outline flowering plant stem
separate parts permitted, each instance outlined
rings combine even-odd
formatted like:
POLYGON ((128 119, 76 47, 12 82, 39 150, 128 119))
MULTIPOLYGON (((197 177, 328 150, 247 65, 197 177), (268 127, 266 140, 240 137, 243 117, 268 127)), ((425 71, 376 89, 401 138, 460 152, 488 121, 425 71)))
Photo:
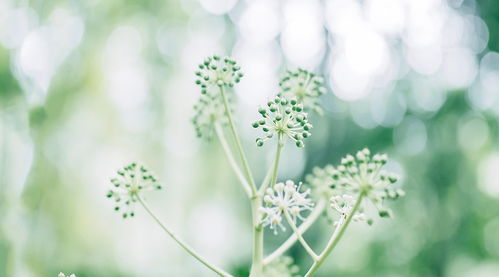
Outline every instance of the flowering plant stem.
POLYGON ((254 181, 253 176, 244 152, 238 135, 235 126, 231 111, 229 105, 226 93, 225 94, 225 89, 223 86, 219 86, 219 88, 223 101, 225 111, 229 122, 229 126, 235 141, 237 150, 243 165, 244 171, 245 169, 246 176, 250 185, 251 193, 251 197, 256 196, 256 186, 254 181))
POLYGON ((318 269, 332 251, 339 241, 343 235, 360 205, 365 195, 365 191, 362 191, 357 198, 355 203, 350 212, 342 224, 338 226, 328 242, 325 248, 307 272, 304 277, 309 277, 313 276, 318 269))
MULTIPOLYGON (((306 232, 313 224, 318 218, 322 213, 326 207, 327 199, 323 197, 317 203, 314 209, 303 223, 297 228, 299 233, 302 234, 306 232)), ((273 252, 266 257, 263 261, 264 265, 268 264, 283 254, 292 246, 293 246, 298 239, 297 233, 293 233, 282 245, 273 252)))
POLYGON ((278 140, 276 154, 274 162, 273 171, 272 177, 270 185, 273 187, 276 183, 277 179, 278 167, 279 167, 280 157, 282 149, 284 143, 283 138, 283 136, 280 132, 278 135, 278 140))
POLYGON ((319 260, 317 255, 305 240, 302 235, 301 233, 296 226, 296 225, 287 211, 284 212, 287 221, 288 223, 291 227, 293 231, 296 235, 298 239, 298 240, 302 245, 304 248, 312 258, 315 261, 319 260))
POLYGON ((189 246, 176 236, 176 234, 166 227, 162 222, 150 209, 147 205, 142 199, 139 195, 136 195, 138 200, 143 207, 146 211, 166 233, 186 251, 192 256, 204 265, 220 276, 223 277, 234 277, 228 273, 216 266, 210 263, 204 258, 197 253, 189 246))
POLYGON ((229 146, 225 137, 222 129, 219 123, 215 124, 215 130, 218 138, 223 148, 227 158, 231 166, 242 185, 248 196, 251 196, 251 188, 241 170, 236 162, 232 152, 229 146))

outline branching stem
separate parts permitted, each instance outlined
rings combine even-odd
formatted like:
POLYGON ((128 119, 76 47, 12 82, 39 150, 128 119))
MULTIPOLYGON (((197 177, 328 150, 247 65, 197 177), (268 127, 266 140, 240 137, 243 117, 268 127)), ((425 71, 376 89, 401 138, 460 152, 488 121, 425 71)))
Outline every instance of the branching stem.
POLYGON ((313 276, 318 269, 328 256, 337 244, 345 232, 353 217, 355 213, 359 208, 364 196, 364 192, 361 192, 358 197, 353 207, 343 223, 339 226, 337 228, 331 237, 322 253, 319 256, 318 260, 314 262, 304 277, 309 277, 313 276))
POLYGON ((301 233, 296 226, 294 221, 293 221, 291 217, 287 211, 284 212, 287 221, 288 223, 291 227, 293 231, 296 235, 299 241, 307 252, 312 258, 315 262, 316 261, 318 260, 318 256, 313 250, 307 242, 306 242, 301 233))
POLYGON ((227 115, 229 123, 229 126, 235 141, 237 151, 243 164, 243 167, 245 171, 247 179, 250 185, 251 193, 251 197, 255 197, 257 191, 253 176, 243 149, 237 132, 235 126, 231 111, 229 105, 226 93, 225 92, 225 88, 222 86, 218 86, 223 100, 225 111, 227 115))
POLYGON ((232 152, 229 146, 225 137, 222 129, 219 124, 215 124, 215 130, 218 138, 223 148, 225 154, 234 172, 238 178, 242 185, 248 196, 251 197, 251 188, 245 176, 244 175, 236 162, 232 152))
MULTIPOLYGON (((318 218, 324 210, 326 206, 327 200, 328 199, 322 198, 316 204, 314 209, 307 218, 298 228, 299 233, 304 234, 313 224, 318 218)), ((295 244, 298 239, 297 233, 293 233, 282 245, 269 255, 263 261, 264 265, 268 264, 286 252, 289 248, 295 244)))
POLYGON ((214 265, 208 262, 207 260, 197 253, 189 246, 185 243, 179 238, 178 238, 176 234, 166 227, 162 222, 150 209, 147 204, 143 201, 139 195, 136 195, 138 200, 143 207, 147 212, 162 229, 180 246, 193 257, 211 270, 217 274, 222 277, 234 277, 225 271, 214 265))

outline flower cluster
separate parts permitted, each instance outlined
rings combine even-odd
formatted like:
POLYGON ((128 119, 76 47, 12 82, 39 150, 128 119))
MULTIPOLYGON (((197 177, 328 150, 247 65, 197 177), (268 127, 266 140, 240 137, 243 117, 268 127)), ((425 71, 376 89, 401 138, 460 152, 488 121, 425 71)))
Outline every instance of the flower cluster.
MULTIPOLYGON (((350 214, 355 203, 355 200, 353 196, 346 194, 342 195, 338 195, 331 197, 330 201, 331 203, 331 207, 335 210, 341 215, 339 220, 335 221, 335 225, 341 225, 345 219, 348 214, 350 214)), ((360 210, 355 213, 352 218, 353 221, 366 221, 367 219, 364 213, 360 210)), ((369 219, 368 223, 370 224, 372 223, 369 219)))
POLYGON ((324 168, 314 167, 311 174, 307 174, 305 178, 305 182, 313 188, 314 196, 318 197, 316 198, 324 197, 328 199, 333 196, 334 192, 335 183, 333 179, 332 180, 332 175, 335 169, 332 165, 326 165, 324 168))
POLYGON ((302 220, 305 219, 301 216, 301 212, 312 209, 314 205, 309 197, 310 192, 310 188, 304 192, 300 192, 301 184, 297 185, 289 179, 286 183, 278 183, 272 188, 268 188, 263 199, 265 206, 260 209, 263 215, 262 222, 263 226, 269 226, 277 235, 277 226, 279 226, 284 232, 285 228, 282 222, 282 217, 284 213, 289 213, 293 221, 296 223, 298 219, 302 220))
POLYGON ((61 271, 58 275, 58 277, 77 277, 75 276, 77 275, 73 274, 67 276, 63 273, 61 271))
POLYGON ((259 112, 262 116, 264 118, 251 124, 255 128, 261 128, 266 134, 265 136, 256 139, 256 143, 258 146, 262 146, 266 140, 270 139, 276 134, 282 137, 286 136, 292 139, 298 147, 304 147, 303 139, 310 137, 311 135, 310 131, 312 127, 312 124, 308 123, 307 113, 303 111, 303 105, 298 103, 296 99, 289 100, 283 97, 275 97, 274 101, 269 101, 266 106, 259 108, 259 112))
POLYGON ((283 256, 273 261, 264 267, 263 272, 263 277, 299 277, 298 273, 300 268, 294 264, 293 258, 287 256, 283 256))
POLYGON ((223 125, 227 124, 228 120, 224 108, 223 103, 221 99, 219 94, 209 95, 211 94, 207 94, 201 96, 198 101, 194 106, 195 114, 192 120, 195 128, 196 134, 199 138, 203 136, 209 139, 213 136, 214 131, 214 127, 216 123, 223 125))
POLYGON ((112 198, 116 202, 115 211, 121 211, 124 218, 135 216, 133 204, 138 201, 141 192, 151 190, 158 190, 162 188, 157 179, 147 168, 134 162, 117 171, 117 176, 111 179, 111 183, 113 184, 114 188, 108 191, 107 196, 108 198, 112 198))
POLYGON ((285 75, 281 80, 279 84, 282 91, 277 95, 288 98, 296 98, 298 102, 303 103, 305 110, 311 109, 322 115, 322 111, 318 97, 322 95, 326 92, 326 88, 323 85, 324 81, 323 77, 317 75, 309 71, 300 68, 294 71, 287 71, 285 75))
POLYGON ((370 151, 366 148, 357 152, 356 156, 348 155, 341 160, 341 165, 336 168, 333 168, 330 172, 332 180, 331 187, 338 190, 353 194, 363 193, 371 200, 378 210, 381 217, 389 217, 391 214, 390 210, 383 208, 383 203, 385 199, 396 199, 405 194, 402 190, 391 187, 399 179, 396 174, 383 171, 382 168, 387 162, 387 154, 377 154, 371 157, 370 151))
POLYGON ((244 74, 240 70, 240 66, 236 62, 236 61, 228 57, 221 58, 220 56, 214 55, 214 56, 206 58, 203 63, 199 65, 199 70, 195 72, 195 73, 198 78, 196 82, 201 88, 201 94, 207 94, 211 88, 216 87, 220 87, 224 86, 233 87, 235 83, 238 83, 244 74))

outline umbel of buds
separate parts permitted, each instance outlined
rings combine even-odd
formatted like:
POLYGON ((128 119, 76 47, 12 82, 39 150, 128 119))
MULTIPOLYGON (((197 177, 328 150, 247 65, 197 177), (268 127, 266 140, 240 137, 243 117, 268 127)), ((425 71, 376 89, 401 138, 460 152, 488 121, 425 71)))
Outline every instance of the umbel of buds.
POLYGON ((198 101, 194 106, 195 114, 193 118, 192 117, 192 122, 195 128, 196 134, 199 138, 203 136, 209 139, 213 136, 214 130, 214 125, 217 124, 226 125, 228 121, 227 117, 225 113, 223 104, 219 94, 205 94, 200 97, 198 101))
POLYGON ((158 182, 156 177, 144 166, 134 162, 117 171, 117 176, 111 179, 112 186, 114 187, 107 192, 107 197, 112 199, 116 202, 115 210, 121 212, 124 218, 135 216, 134 205, 139 199, 141 193, 150 190, 158 190, 162 188, 158 182))
POLYGON ((377 154, 371 157, 370 151, 366 148, 357 152, 355 156, 348 155, 341 159, 341 165, 336 168, 329 167, 329 172, 332 180, 330 184, 331 188, 341 192, 345 192, 352 195, 362 193, 367 196, 377 208, 381 217, 390 217, 391 211, 383 207, 383 203, 385 199, 396 199, 405 193, 400 189, 395 189, 392 185, 397 182, 399 177, 395 174, 384 171, 382 168, 387 162, 387 154, 377 154))
POLYGON ((281 88, 281 92, 278 95, 289 99, 296 98, 298 102, 303 103, 305 110, 312 110, 322 114, 322 109, 318 97, 322 95, 326 92, 326 88, 323 86, 324 78, 304 69, 299 69, 292 71, 287 71, 283 78, 281 80, 279 84, 281 88))
POLYGON ((282 222, 283 214, 288 213, 296 225, 298 219, 302 220, 305 219, 301 216, 301 212, 312 209, 314 205, 310 198, 308 198, 310 191, 309 189, 304 192, 300 192, 301 184, 297 185, 289 179, 286 183, 278 183, 272 188, 268 188, 263 199, 265 205, 260 209, 263 215, 262 222, 263 226, 270 226, 270 229, 274 230, 274 234, 277 234, 277 230, 276 226, 279 226, 284 232, 285 228, 282 222))
POLYGON ((240 66, 236 62, 236 61, 228 57, 221 58, 220 56, 214 56, 206 58, 203 63, 199 65, 199 70, 195 72, 195 73, 198 78, 196 82, 201 88, 201 94, 207 94, 211 88, 224 86, 233 87, 235 83, 238 83, 244 74, 240 70, 240 66))
POLYGON ((294 141, 297 147, 304 147, 303 139, 307 138, 311 136, 310 130, 313 128, 312 124, 308 123, 307 113, 303 111, 303 105, 295 99, 288 100, 287 98, 281 97, 275 97, 273 101, 269 101, 265 107, 260 107, 258 111, 261 115, 264 118, 251 124, 255 128, 261 128, 265 135, 265 136, 256 139, 257 146, 263 146, 265 141, 277 135, 283 138, 288 137, 294 141))

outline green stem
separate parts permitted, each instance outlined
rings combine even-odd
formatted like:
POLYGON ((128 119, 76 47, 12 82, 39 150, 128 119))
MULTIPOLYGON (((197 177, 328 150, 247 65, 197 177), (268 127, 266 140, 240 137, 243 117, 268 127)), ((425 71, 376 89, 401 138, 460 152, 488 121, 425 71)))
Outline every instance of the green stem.
POLYGON ((287 211, 285 211, 285 216, 288 223, 291 227, 294 232, 298 238, 299 242, 301 243, 304 248, 312 258, 315 261, 319 260, 317 255, 303 237, 301 233, 296 226, 294 222, 287 211))
POLYGON ((147 212, 166 233, 186 251, 192 256, 207 267, 217 274, 222 277, 234 277, 228 273, 214 265, 211 264, 198 254, 189 246, 185 243, 163 224, 159 218, 153 213, 139 195, 136 195, 138 200, 143 207, 147 212))
POLYGON ((241 183, 248 196, 251 197, 251 189, 244 175, 241 171, 235 160, 232 152, 223 133, 222 129, 219 124, 215 124, 215 130, 218 138, 223 148, 230 165, 241 183))
MULTIPOLYGON (((299 233, 303 234, 309 229, 322 213, 326 207, 327 199, 321 198, 317 203, 314 209, 307 218, 298 228, 299 233)), ((293 233, 282 245, 264 259, 264 265, 268 264, 286 252, 289 248, 295 244, 298 239, 297 233, 293 233)))
POLYGON ((348 215, 343 223, 339 226, 337 228, 333 234, 328 242, 326 247, 320 255, 317 261, 315 261, 304 277, 309 277, 313 276, 318 269, 334 248, 337 244, 343 235, 348 226, 352 220, 353 216, 360 206, 361 203, 364 196, 364 192, 361 192, 358 197, 352 209, 348 215))
POLYGON ((252 214, 253 218, 253 251, 252 264, 250 272, 250 277, 259 277, 262 275, 263 267, 263 256, 264 236, 263 227, 260 222, 260 213, 259 209, 261 206, 261 197, 257 196, 251 199, 252 214))
POLYGON ((281 151, 284 144, 282 134, 279 133, 278 136, 278 141, 277 145, 276 154, 273 167, 273 172, 270 184, 272 187, 276 184, 278 172, 278 170, 280 159, 281 151))
POLYGON ((256 186, 254 181, 253 176, 243 149, 237 132, 235 126, 231 111, 229 105, 225 90, 223 86, 219 86, 220 92, 223 100, 224 106, 228 119, 230 128, 235 141, 237 150, 241 160, 250 185, 251 192, 251 196, 255 196, 257 192, 256 186))

